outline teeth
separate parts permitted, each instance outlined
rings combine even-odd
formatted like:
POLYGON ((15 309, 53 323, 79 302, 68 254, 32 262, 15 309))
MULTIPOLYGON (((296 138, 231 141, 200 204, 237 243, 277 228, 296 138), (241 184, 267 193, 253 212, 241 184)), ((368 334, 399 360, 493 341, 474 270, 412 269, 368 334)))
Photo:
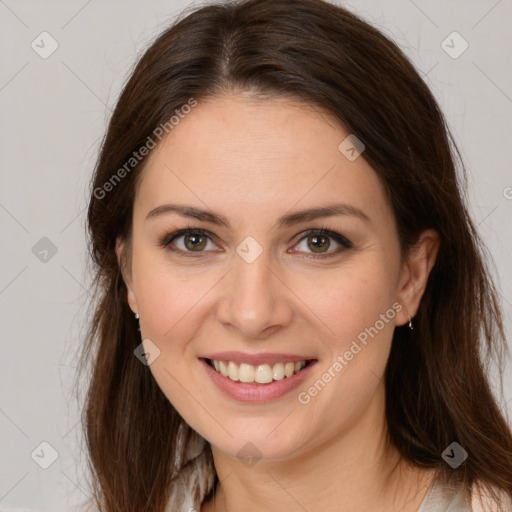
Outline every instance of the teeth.
POLYGON ((255 371, 254 366, 248 364, 242 363, 241 365, 240 363, 239 373, 239 377, 241 382, 247 383, 254 382, 255 371))
POLYGON ((278 363, 273 366, 273 379, 276 380, 280 380, 284 378, 285 376, 285 371, 284 366, 282 363, 278 363))
POLYGON ((223 362, 225 361, 219 361, 220 372, 223 376, 227 377, 228 375, 228 371, 225 363, 223 362))
POLYGON ((230 379, 234 381, 238 381, 239 379, 239 369, 237 365, 231 361, 228 364, 228 375, 230 379))
POLYGON ((286 377, 290 377, 306 366, 306 361, 282 363, 277 363, 273 365, 267 364, 262 364, 255 366, 244 363, 238 364, 232 361, 227 361, 211 360, 216 371, 229 378, 234 381, 239 381, 245 383, 251 383, 255 382, 261 384, 266 384, 275 381, 281 380, 286 377))
POLYGON ((272 382, 273 378, 273 373, 272 369, 269 364, 262 364, 257 367, 254 380, 258 383, 268 383, 272 382))

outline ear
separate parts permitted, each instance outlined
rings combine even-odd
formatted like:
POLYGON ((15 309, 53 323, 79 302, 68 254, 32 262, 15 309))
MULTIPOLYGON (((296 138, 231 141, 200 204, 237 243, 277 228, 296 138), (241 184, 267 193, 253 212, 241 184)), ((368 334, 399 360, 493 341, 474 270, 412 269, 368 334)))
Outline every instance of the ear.
POLYGON ((125 241, 118 236, 116 240, 116 253, 118 264, 122 274, 124 283, 125 283, 127 290, 127 301, 130 307, 134 313, 138 313, 138 308, 133 288, 131 268, 126 269, 128 259, 126 256, 125 251, 127 250, 125 241))
POLYGON ((411 248, 402 268, 399 284, 399 293, 397 299, 403 307, 401 311, 396 315, 395 325, 402 325, 408 322, 408 316, 414 317, 418 310, 421 299, 425 290, 428 278, 436 260, 440 244, 440 238, 438 232, 432 229, 427 229, 421 233, 416 244, 411 248))

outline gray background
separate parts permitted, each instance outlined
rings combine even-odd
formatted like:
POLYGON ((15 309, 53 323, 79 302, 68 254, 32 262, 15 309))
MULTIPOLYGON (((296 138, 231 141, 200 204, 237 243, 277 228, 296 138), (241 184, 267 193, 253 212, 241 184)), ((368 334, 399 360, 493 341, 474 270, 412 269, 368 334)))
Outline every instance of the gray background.
MULTIPOLYGON (((0 360, 0 510, 28 508, 40 510, 67 510, 84 499, 84 457, 80 453, 81 439, 78 411, 72 387, 76 363, 76 352, 83 334, 89 282, 84 224, 88 184, 110 110, 134 61, 146 45, 189 1, 48 1, 0 0, 0 45, 1 179, 0 198, 1 252, 0 294, 2 353, 0 360), (51 39, 38 35, 45 30, 59 43, 56 51, 44 60, 39 54, 51 50, 51 39), (37 465, 50 462, 51 449, 39 443, 48 442, 59 456, 47 470, 37 465)), ((468 202, 480 232, 494 258, 507 332, 510 340, 512 307, 511 238, 512 189, 511 158, 511 0, 414 0, 372 1, 354 0, 346 4, 389 35, 402 47, 422 72, 439 101, 462 152, 469 175, 468 202), (470 44, 467 50, 455 59, 464 42, 455 35, 444 41, 455 30, 470 44)), ((502 409, 512 411, 512 371, 508 363, 502 409)))

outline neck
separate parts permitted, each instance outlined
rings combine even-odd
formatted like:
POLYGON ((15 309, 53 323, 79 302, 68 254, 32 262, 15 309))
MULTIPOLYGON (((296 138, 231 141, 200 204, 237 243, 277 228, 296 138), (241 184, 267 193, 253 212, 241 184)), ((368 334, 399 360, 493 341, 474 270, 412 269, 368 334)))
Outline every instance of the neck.
POLYGON ((383 511, 399 510, 406 512, 417 510, 433 478, 433 472, 416 469, 404 463, 395 447, 387 442, 387 428, 384 414, 382 397, 375 396, 363 415, 350 428, 320 445, 312 445, 310 450, 285 460, 261 459, 251 466, 247 466, 244 462, 221 451, 212 446, 214 462, 219 481, 214 497, 201 508, 201 512, 259 511, 306 510, 310 512, 333 510, 333 502, 336 510, 383 511))

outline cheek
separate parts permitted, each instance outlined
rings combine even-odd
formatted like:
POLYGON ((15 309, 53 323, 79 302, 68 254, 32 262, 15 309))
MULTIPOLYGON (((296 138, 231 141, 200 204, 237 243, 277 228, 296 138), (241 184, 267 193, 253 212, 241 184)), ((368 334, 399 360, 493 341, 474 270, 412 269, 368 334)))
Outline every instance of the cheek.
POLYGON ((165 265, 140 266, 137 278, 137 303, 139 307, 141 332, 142 339, 148 339, 158 347, 159 355, 151 364, 149 368, 158 385, 167 398, 186 421, 193 425, 196 418, 204 414, 200 406, 196 407, 202 396, 194 379, 194 371, 197 371, 193 340, 199 337, 207 313, 208 301, 207 291, 215 284, 214 278, 205 274, 203 279, 197 275, 194 279, 180 277, 179 271, 172 270, 165 265))
POLYGON ((321 329, 323 336, 321 365, 318 370, 319 379, 312 386, 300 390, 303 394, 299 401, 310 408, 311 413, 332 418, 333 427, 344 421, 349 422, 361 414, 376 391, 385 369, 391 345, 396 314, 401 310, 401 305, 395 301, 394 272, 378 263, 365 265, 357 265, 332 274, 329 280, 329 286, 324 286, 317 282, 318 286, 308 292, 306 286, 298 291, 313 311, 317 313, 325 328, 321 329))
POLYGON ((346 349, 347 345, 360 334, 377 323, 377 329, 383 332, 383 337, 388 338, 392 332, 396 313, 392 306, 396 299, 395 269, 386 267, 376 253, 328 273, 315 279, 300 279, 294 285, 294 291, 317 317, 316 324, 321 321, 330 353, 346 349), (383 322, 382 316, 389 312, 383 322))
POLYGON ((161 263, 150 265, 143 265, 141 261, 138 267, 134 267, 134 276, 136 287, 137 302, 141 318, 140 322, 142 334, 146 337, 157 340, 166 344, 166 349, 174 349, 180 345, 180 341, 190 337, 185 333, 192 328, 197 328, 201 325, 195 320, 200 315, 204 299, 208 292, 215 284, 218 279, 213 273, 204 272, 193 277, 186 276, 177 268, 173 268, 161 263))

